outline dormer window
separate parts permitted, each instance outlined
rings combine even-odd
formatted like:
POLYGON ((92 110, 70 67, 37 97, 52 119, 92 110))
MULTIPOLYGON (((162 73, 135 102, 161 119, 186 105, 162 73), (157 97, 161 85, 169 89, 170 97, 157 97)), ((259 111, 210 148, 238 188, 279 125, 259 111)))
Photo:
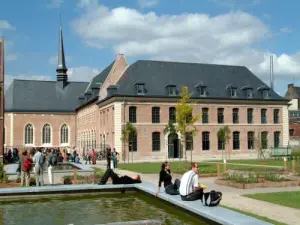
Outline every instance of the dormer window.
POLYGON ((262 94, 263 92, 263 98, 267 99, 268 97, 269 99, 269 90, 263 90, 262 94))
POLYGON ((200 83, 195 86, 197 90, 199 96, 206 96, 207 94, 206 90, 206 86, 201 83, 200 83))
POLYGON ((229 85, 225 88, 229 90, 229 93, 230 97, 237 97, 237 87, 231 84, 232 85, 229 85))
POLYGON ((138 83, 137 85, 136 83, 136 87, 137 95, 145 95, 145 91, 146 93, 145 88, 145 84, 141 83, 138 83))
POLYGON ((167 91, 169 96, 176 96, 177 94, 176 85, 168 85, 167 87, 167 91))
POLYGON ((260 86, 262 87, 258 87, 258 91, 261 92, 262 98, 267 99, 270 97, 270 88, 266 86, 260 86))
POLYGON ((245 86, 241 88, 245 93, 245 97, 248 98, 253 98, 253 88, 249 86, 245 86))

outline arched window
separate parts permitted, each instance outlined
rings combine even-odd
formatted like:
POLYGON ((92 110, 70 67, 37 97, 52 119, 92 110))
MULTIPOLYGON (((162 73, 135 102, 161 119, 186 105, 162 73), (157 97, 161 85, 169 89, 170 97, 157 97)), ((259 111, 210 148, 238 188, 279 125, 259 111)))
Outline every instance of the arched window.
POLYGON ((50 144, 51 142, 51 128, 49 124, 45 124, 43 127, 42 134, 42 143, 45 144, 50 144))
POLYGON ((67 125, 68 124, 63 124, 61 127, 60 132, 61 144, 65 144, 69 143, 69 129, 67 125))
POLYGON ((27 124, 25 127, 25 134, 24 141, 25 139, 25 144, 33 144, 33 128, 32 124, 27 124))

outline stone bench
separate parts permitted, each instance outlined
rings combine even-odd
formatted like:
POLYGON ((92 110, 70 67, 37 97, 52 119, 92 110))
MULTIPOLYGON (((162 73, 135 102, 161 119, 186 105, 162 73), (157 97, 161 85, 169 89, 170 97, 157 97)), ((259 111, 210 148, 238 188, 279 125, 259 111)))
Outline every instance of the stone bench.
MULTIPOLYGON (((30 196, 48 194, 56 194, 89 193, 110 192, 139 191, 146 194, 154 196, 157 190, 157 186, 151 183, 143 182, 145 183, 126 185, 114 185, 110 184, 102 185, 93 184, 75 185, 62 185, 54 186, 32 187, 10 188, 4 188, 0 189, 0 200, 8 200, 15 197, 22 196, 30 196)), ((157 197, 169 203, 192 213, 199 216, 223 225, 271 225, 271 224, 243 214, 224 208, 220 206, 215 207, 211 207, 203 206, 201 200, 193 201, 182 201, 180 196, 175 196, 169 195, 162 191, 157 197)))

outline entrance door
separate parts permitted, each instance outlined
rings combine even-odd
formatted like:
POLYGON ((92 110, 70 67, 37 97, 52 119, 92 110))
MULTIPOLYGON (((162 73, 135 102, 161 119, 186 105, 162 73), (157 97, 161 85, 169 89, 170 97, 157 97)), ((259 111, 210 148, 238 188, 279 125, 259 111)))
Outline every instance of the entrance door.
POLYGON ((176 134, 170 134, 168 137, 168 157, 171 158, 179 158, 179 142, 178 135, 176 134))

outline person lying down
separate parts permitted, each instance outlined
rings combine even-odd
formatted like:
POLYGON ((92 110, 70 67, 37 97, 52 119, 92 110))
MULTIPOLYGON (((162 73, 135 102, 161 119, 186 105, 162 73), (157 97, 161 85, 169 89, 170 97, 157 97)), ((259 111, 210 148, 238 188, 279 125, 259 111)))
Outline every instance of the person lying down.
POLYGON ((127 175, 119 177, 112 169, 107 169, 105 173, 101 179, 99 183, 99 185, 105 185, 110 177, 112 179, 112 184, 130 184, 141 183, 141 177, 138 175, 131 177, 127 176, 127 175))

